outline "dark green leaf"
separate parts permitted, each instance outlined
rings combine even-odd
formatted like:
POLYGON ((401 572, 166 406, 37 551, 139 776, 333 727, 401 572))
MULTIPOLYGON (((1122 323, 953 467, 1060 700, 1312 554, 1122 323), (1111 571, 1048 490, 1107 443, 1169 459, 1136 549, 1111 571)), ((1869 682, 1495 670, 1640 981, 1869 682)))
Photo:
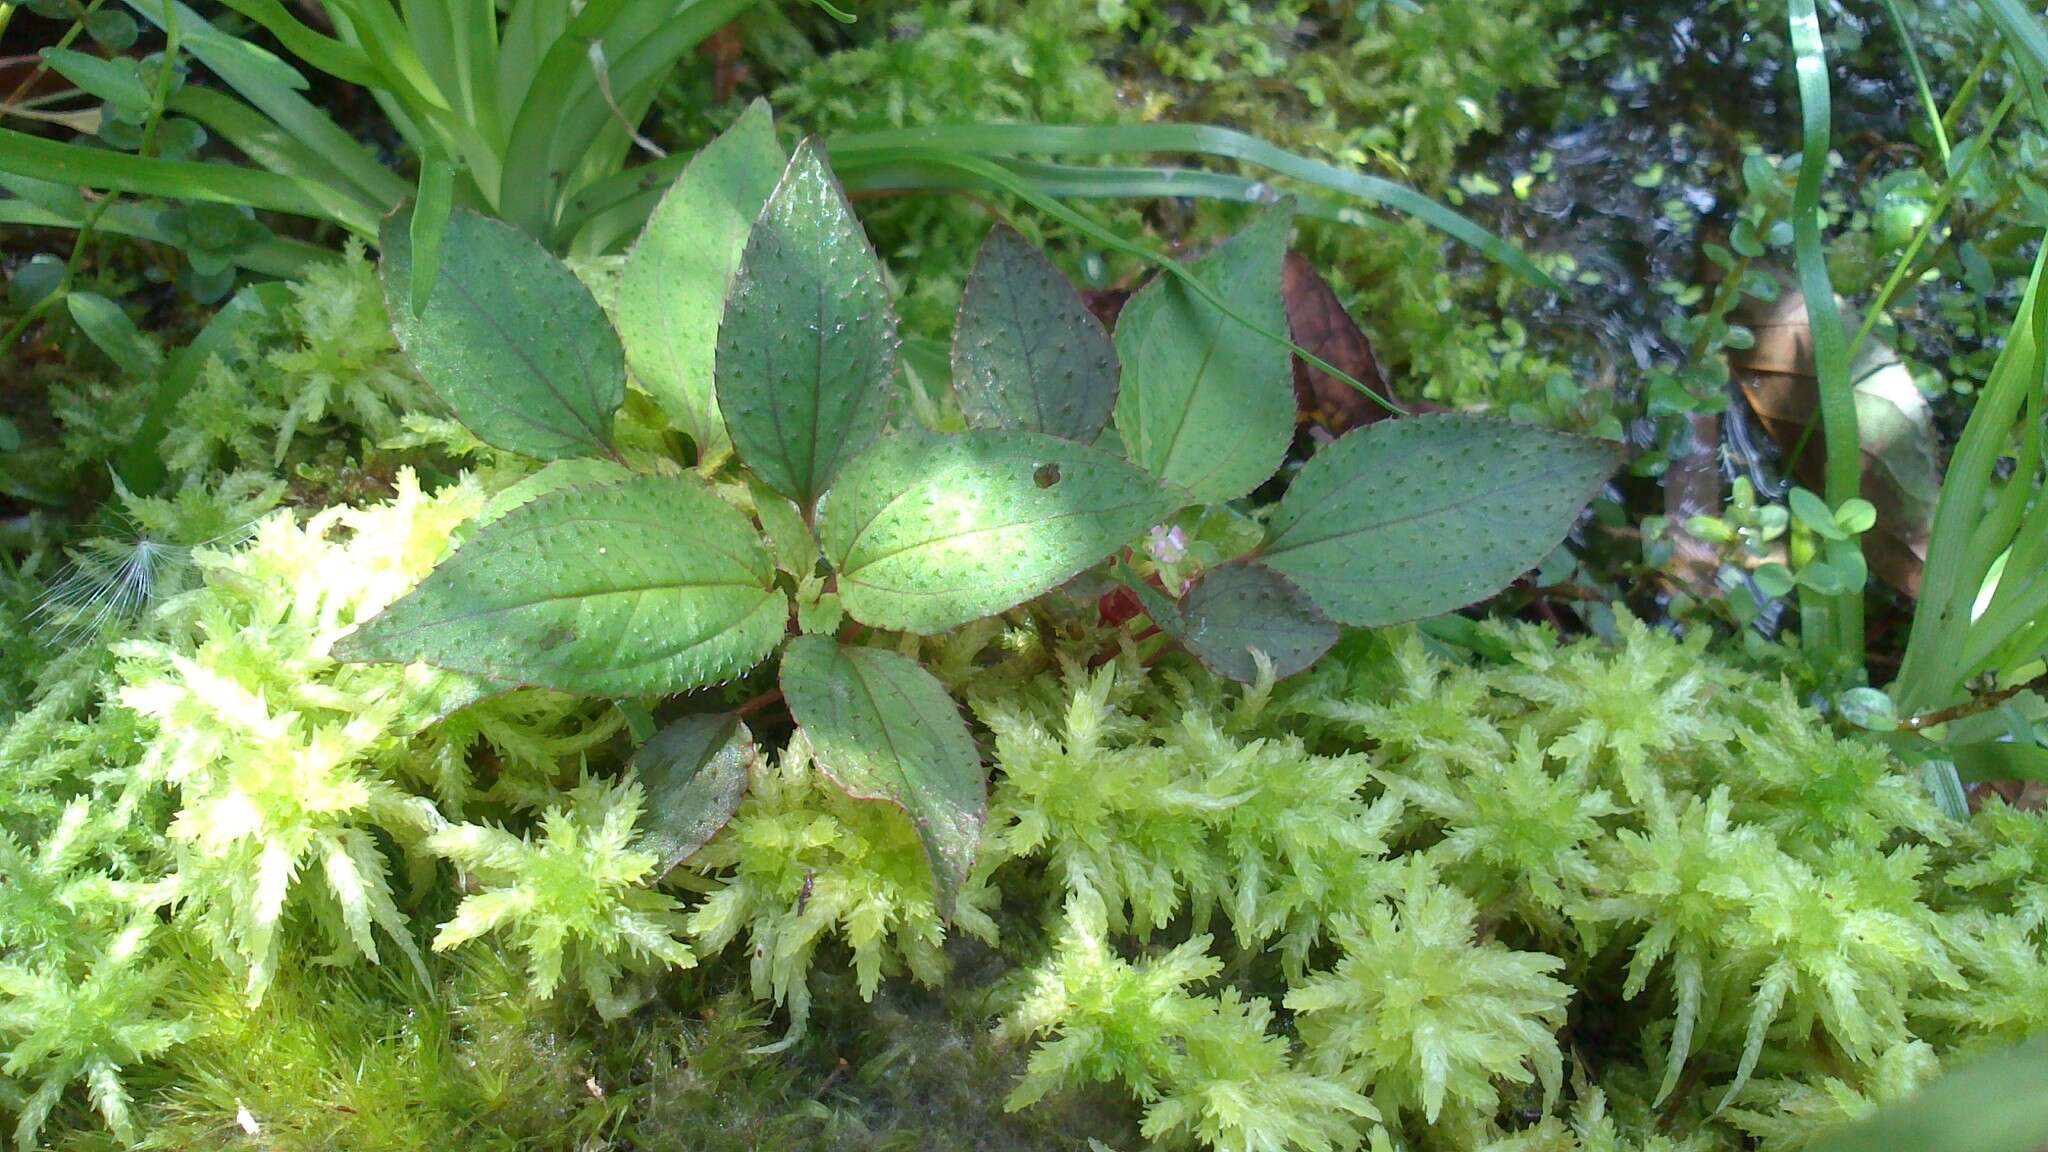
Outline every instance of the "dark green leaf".
POLYGON ((1154 612, 1154 621, 1215 673, 1246 684, 1258 680, 1258 667, 1250 651, 1255 648, 1270 660, 1274 676, 1285 679, 1310 667, 1338 641, 1341 632, 1302 591, 1272 569, 1257 563, 1233 563, 1208 570, 1182 597, 1172 618, 1163 620, 1154 612))
POLYGON ((664 695, 730 679, 765 659, 782 637, 788 616, 787 597, 773 585, 773 567, 749 520, 692 476, 641 476, 619 484, 561 489, 531 500, 480 530, 409 594, 347 636, 335 647, 338 658, 359 662, 422 662, 520 685, 599 695, 664 695))
POLYGON ((25 311, 39 304, 64 284, 66 276, 66 262, 51 253, 36 253, 13 271, 8 280, 8 303, 16 309, 25 311))
POLYGON ((541 459, 611 454, 611 420, 624 398, 624 363, 618 340, 597 301, 569 269, 516 228, 467 210, 455 210, 448 219, 433 296, 423 314, 412 311, 411 241, 409 221, 403 212, 388 219, 382 232, 384 291, 396 334, 413 364, 468 429, 493 446, 541 459))
POLYGON ((139 28, 133 16, 125 11, 104 8, 88 12, 84 22, 85 29, 94 42, 114 52, 122 52, 133 46, 138 36, 139 28))
POLYGON ((676 426, 693 439, 701 461, 716 461, 729 451, 730 441, 714 395, 714 364, 718 332, 727 294, 752 226, 786 166, 787 158, 776 140, 768 105, 757 99, 729 130, 699 151, 663 197, 629 254, 622 276, 617 314, 619 330, 634 374, 676 426))
MULTIPOLYGON (((1295 428, 1295 407, 1289 348, 1226 316, 1172 277, 1159 276, 1125 305, 1116 326, 1115 345, 1124 372, 1115 408, 1115 422, 1132 459, 1167 482, 1188 489, 1199 502, 1222 502, 1246 495, 1273 474, 1285 456, 1295 428)), ((1190 269, 1240 315, 1271 333, 1288 331, 1281 278, 1292 217, 1291 201, 1267 209, 1250 226, 1190 269)))
POLYGON ((1948 750, 1958 773, 1964 779, 1973 783, 2000 780, 2021 780, 2048 783, 2048 750, 2035 744, 2012 741, 1977 741, 1951 746, 1948 750))
POLYGON ((909 815, 930 858, 940 912, 949 918, 960 888, 967 879, 986 814, 986 775, 965 722, 943 685, 913 660, 881 649, 844 646, 824 636, 801 636, 790 642, 782 661, 780 683, 791 712, 814 748, 818 767, 852 797, 893 802, 909 815))
POLYGON ((42 59, 49 67, 86 93, 107 103, 123 115, 138 118, 147 111, 151 103, 151 93, 134 60, 126 57, 110 60, 68 48, 49 47, 41 50, 42 59))
POLYGON ((574 458, 550 462, 536 472, 501 490, 488 501, 471 523, 472 530, 497 521, 513 510, 551 492, 569 488, 614 484, 633 479, 637 474, 631 469, 613 460, 597 458, 574 458))
POLYGON ((786 498, 757 483, 750 482, 749 486, 756 512, 775 558, 778 568, 801 578, 812 575, 816 568, 819 552, 814 534, 795 505, 786 498))
POLYGON ((664 875, 699 850, 729 821, 741 803, 759 752, 748 729, 735 715, 689 715, 660 730, 634 753, 630 766, 646 790, 646 809, 640 846, 660 858, 654 875, 664 875))
POLYGON ((736 450, 763 483, 809 509, 842 469, 887 423, 898 333, 880 264, 815 139, 801 144, 748 238, 719 329, 715 367, 717 400, 736 450))
POLYGON ((1331 618, 1360 626, 1383 626, 1451 611, 1492 594, 1538 563, 1561 541, 1576 516, 1620 462, 1618 448, 1611 443, 1468 415, 1436 415, 1385 421, 1348 434, 1313 458, 1296 478, 1273 517, 1263 561, 1298 584, 1331 618))
POLYGON ((1024 429, 1092 444, 1109 419, 1116 398, 1118 367, 1115 345, 1074 288, 1045 255, 1008 226, 999 224, 991 231, 979 253, 965 288, 956 323, 951 363, 955 391, 970 427, 1024 429))
POLYGON ((446 159, 431 155, 422 159, 409 233, 411 262, 410 295, 411 310, 416 314, 425 314, 440 268, 441 249, 453 208, 454 172, 446 159))
POLYGON ((118 304, 98 294, 86 292, 70 292, 65 300, 73 319, 94 345, 131 379, 145 381, 154 379, 160 363, 160 354, 118 304))
POLYGON ((1101 450, 1034 432, 975 431, 951 437, 909 431, 887 438, 852 464, 821 506, 820 537, 847 612, 864 623, 930 635, 1006 609, 1061 584, 1170 515, 1186 501, 1131 465, 1101 450))

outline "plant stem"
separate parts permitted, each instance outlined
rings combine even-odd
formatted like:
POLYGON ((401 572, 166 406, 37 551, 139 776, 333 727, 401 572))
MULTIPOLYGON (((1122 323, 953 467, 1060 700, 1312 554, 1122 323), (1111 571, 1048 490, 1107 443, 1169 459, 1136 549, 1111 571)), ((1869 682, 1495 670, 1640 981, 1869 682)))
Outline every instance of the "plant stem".
POLYGON ((778 688, 767 691, 744 702, 733 710, 733 715, 740 718, 750 717, 782 701, 784 693, 778 688))
POLYGON ((1990 711, 2024 693, 2048 687, 2048 675, 2020 685, 1987 693, 1960 704, 1935 711, 1910 717, 1900 722, 1898 730, 1906 732, 1919 732, 1945 723, 1990 711))
POLYGON ((1946 178, 1927 217, 1909 243, 1877 296, 1867 309, 1864 321, 1849 346, 1848 355, 1852 362, 1873 331, 1879 319, 1912 270, 1921 249, 1944 218, 1963 182, 1974 170, 1977 162, 1989 147, 1990 140, 2016 104, 2016 94, 2008 93, 1997 108, 1990 123, 1960 169, 1946 178))
MULTIPOLYGON (((1860 494, 1862 469, 1860 437, 1847 345, 1826 264, 1820 199, 1830 151, 1831 105, 1828 64, 1814 0, 1791 0, 1788 16, 1801 104, 1802 157, 1793 211, 1796 259, 1811 331, 1826 454, 1824 495, 1830 507, 1838 508, 1860 494)), ((1826 601, 1829 628, 1802 627, 1802 639, 1810 653, 1861 670, 1864 654, 1863 600, 1861 587, 1827 598, 1802 590, 1802 613, 1811 621, 1814 609, 1826 601)), ((1828 562, 1850 566, 1861 550, 1857 538, 1827 543, 1828 562)))

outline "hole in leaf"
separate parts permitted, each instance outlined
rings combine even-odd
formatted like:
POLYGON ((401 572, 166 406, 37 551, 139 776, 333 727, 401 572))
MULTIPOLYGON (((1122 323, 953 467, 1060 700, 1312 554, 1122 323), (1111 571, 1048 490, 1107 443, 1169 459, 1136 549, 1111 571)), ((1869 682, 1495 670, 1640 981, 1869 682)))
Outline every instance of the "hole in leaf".
POLYGON ((1033 474, 1034 482, 1039 489, 1048 489, 1058 484, 1061 479, 1061 471, 1058 463, 1049 463, 1039 464, 1033 474))

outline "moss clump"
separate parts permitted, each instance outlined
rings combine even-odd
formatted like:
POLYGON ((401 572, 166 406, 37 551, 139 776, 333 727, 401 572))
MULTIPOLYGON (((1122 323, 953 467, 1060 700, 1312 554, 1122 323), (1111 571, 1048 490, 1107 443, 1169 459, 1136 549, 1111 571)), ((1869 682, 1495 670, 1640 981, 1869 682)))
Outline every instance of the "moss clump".
MULTIPOLYGON (((1991 805, 1966 825, 1946 820, 1878 748, 1834 735, 1781 684, 1624 616, 1615 641, 1562 644, 1548 631, 1483 624, 1497 663, 1457 660, 1408 630, 1353 634, 1315 670, 1288 682, 1230 686, 1178 658, 1155 667, 991 623, 936 642, 934 663, 970 698, 992 750, 991 815, 977 868, 948 924, 907 817, 828 786, 800 733, 758 760, 738 815, 657 890, 615 711, 525 691, 480 698, 476 684, 420 668, 336 665, 327 648, 358 616, 416 581, 488 501, 474 478, 429 495, 405 472, 387 503, 262 519, 246 541, 193 548, 186 582, 68 663, 50 664, 0 740, 1 979, 7 1104, 27 1133, 91 1147, 97 1124, 186 1147, 236 1146, 253 1123, 278 1147, 419 1147, 469 1132, 484 1146, 701 1140, 721 1115, 754 1137, 837 1147, 907 1146, 987 1130, 1022 1148, 1147 1139, 1220 1148, 1796 1148, 1834 1122, 1905 1093, 1950 1060, 2044 1025, 2042 816, 1991 805)), ((194 526, 224 507, 197 497, 147 514, 194 526)))

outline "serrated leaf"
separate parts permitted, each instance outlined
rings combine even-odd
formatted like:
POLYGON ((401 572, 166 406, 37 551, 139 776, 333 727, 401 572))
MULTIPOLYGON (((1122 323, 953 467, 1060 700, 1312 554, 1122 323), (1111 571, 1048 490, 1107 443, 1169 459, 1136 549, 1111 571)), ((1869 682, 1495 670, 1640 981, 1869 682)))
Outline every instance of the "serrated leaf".
POLYGON ((658 856, 655 877, 665 875, 710 841, 738 810, 759 752, 747 727, 734 714, 688 715, 664 727, 635 752, 629 765, 645 789, 646 803, 640 847, 658 856))
POLYGON ((1209 569, 1182 597, 1168 620, 1148 610, 1156 623, 1216 674, 1246 684, 1258 680, 1258 666, 1250 651, 1256 649, 1270 659, 1274 677, 1283 679, 1309 668, 1341 638, 1338 626, 1319 611, 1312 600, 1289 580, 1261 563, 1233 563, 1209 569))
POLYGON ((414 367, 468 429, 495 447, 544 460, 611 454, 611 422, 624 397, 624 361, 619 342, 597 301, 569 269, 520 230, 465 209, 451 213, 441 239, 440 267, 426 311, 413 311, 410 220, 403 212, 388 218, 381 233, 383 290, 396 335, 414 367))
POLYGON ((631 469, 613 460, 597 458, 576 458, 551 462, 536 472, 503 489, 489 499, 472 522, 472 528, 480 528, 503 518, 507 513, 548 493, 568 488, 597 486, 618 483, 634 478, 637 474, 631 469))
POLYGON ((1132 465, 1102 450, 1034 432, 983 430, 949 437, 911 431, 888 437, 852 464, 821 506, 819 535, 848 615, 873 626, 933 634, 1006 609, 1060 585, 1170 515, 1186 501, 1132 465))
POLYGON ((1074 287, 1040 250, 1006 225, 997 224, 983 243, 966 285, 956 321, 951 357, 954 390, 970 427, 1027 430, 1092 444, 1108 421, 1117 397, 1118 364, 1114 344, 1074 287))
POLYGON ((715 367, 717 401, 738 454, 765 485, 810 509, 846 464, 877 436, 887 421, 898 336, 881 266, 815 139, 801 144, 747 239, 719 327, 715 367))
POLYGON ((792 639, 783 657, 779 681, 791 713, 813 746, 819 768, 851 797, 893 802, 908 814, 929 856, 940 913, 949 919, 959 890, 967 878, 986 816, 986 775, 965 721, 943 685, 913 660, 882 649, 844 646, 828 637, 812 635, 792 639))
POLYGON ((817 565, 819 550, 814 534, 793 502, 754 481, 748 483, 757 516, 771 548, 778 568, 800 578, 812 576, 817 565))
POLYGON ((337 658, 358 662, 423 662, 514 684, 596 695, 666 695, 732 678, 762 661, 782 638, 788 615, 787 597, 773 584, 773 566, 750 521, 692 476, 641 476, 613 485, 559 489, 518 506, 474 535, 409 594, 344 638, 336 648, 337 658))
POLYGON ((750 231, 788 162, 776 138, 766 101, 756 100, 731 127, 696 154, 660 201, 629 254, 622 275, 617 313, 618 328, 633 373, 669 418, 696 444, 700 464, 716 462, 730 452, 731 442, 717 406, 713 377, 717 338, 726 298, 750 231))
MULTIPOLYGON (((1187 489, 1198 501, 1216 503, 1244 496, 1271 476, 1283 460, 1294 433, 1296 409, 1288 348, 1222 313, 1173 277, 1161 275, 1125 304, 1117 322, 1114 342, 1123 370, 1114 419, 1131 458, 1168 483, 1187 489)), ((1282 274, 1292 216, 1291 200, 1267 209, 1242 232, 1192 266, 1190 271, 1213 289, 1239 315, 1272 333, 1285 333, 1288 324, 1282 292, 1282 274)))
POLYGON ((1434 415, 1386 421, 1349 433, 1314 457, 1295 479, 1270 522, 1270 539, 1260 559, 1303 589, 1327 615, 1345 624, 1380 627, 1448 612, 1489 596, 1544 559, 1621 460, 1614 444, 1470 415, 1434 415))

